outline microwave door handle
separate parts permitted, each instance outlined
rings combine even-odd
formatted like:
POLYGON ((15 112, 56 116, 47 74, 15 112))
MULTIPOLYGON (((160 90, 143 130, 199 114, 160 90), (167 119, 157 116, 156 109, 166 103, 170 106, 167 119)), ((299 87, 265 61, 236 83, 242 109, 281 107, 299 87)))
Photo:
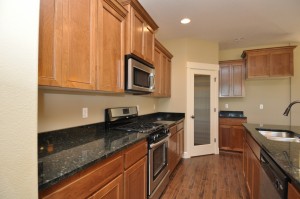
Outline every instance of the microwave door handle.
POLYGON ((150 74, 149 77, 151 84, 151 89, 155 89, 155 75, 154 74, 150 74))

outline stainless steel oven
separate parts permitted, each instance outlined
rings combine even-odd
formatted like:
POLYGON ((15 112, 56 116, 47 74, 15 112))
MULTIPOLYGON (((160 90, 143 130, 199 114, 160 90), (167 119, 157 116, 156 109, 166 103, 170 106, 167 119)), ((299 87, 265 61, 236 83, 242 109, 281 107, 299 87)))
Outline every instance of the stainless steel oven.
POLYGON ((125 60, 126 60, 125 67, 126 67, 125 72, 125 86, 126 92, 137 94, 149 93, 154 92, 155 86, 155 70, 153 66, 136 56, 132 55, 126 55, 125 60))
POLYGON ((167 185, 169 181, 168 157, 168 146, 169 134, 167 134, 165 138, 162 139, 157 142, 149 143, 148 156, 148 194, 150 199, 159 198, 162 193, 167 185))

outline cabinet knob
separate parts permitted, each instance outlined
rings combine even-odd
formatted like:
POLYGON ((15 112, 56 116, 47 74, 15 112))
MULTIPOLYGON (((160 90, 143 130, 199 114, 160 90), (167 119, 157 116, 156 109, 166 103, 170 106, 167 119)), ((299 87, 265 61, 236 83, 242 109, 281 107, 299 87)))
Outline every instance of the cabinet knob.
POLYGON ((196 117, 193 115, 190 117, 193 119, 196 117))

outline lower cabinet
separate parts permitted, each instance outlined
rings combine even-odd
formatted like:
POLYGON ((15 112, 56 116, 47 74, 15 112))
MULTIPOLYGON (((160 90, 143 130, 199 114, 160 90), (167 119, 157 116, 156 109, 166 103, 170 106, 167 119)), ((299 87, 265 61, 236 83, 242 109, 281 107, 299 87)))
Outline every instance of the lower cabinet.
POLYGON ((124 172, 124 176, 125 180, 124 179, 125 184, 124 189, 125 187, 124 194, 124 198, 127 199, 141 199, 146 198, 147 190, 146 191, 147 173, 147 157, 144 157, 144 158, 140 160, 124 172))
POLYGON ((248 137, 251 135, 246 135, 244 142, 243 164, 243 173, 246 181, 246 185, 249 192, 249 195, 251 199, 257 199, 259 198, 260 190, 260 167, 259 154, 257 154, 257 150, 259 149, 259 145, 252 139, 254 138, 248 137))
POLYGON ((288 183, 288 199, 300 199, 300 192, 290 183, 288 183))
POLYGON ((184 146, 183 147, 184 137, 183 122, 181 122, 176 125, 169 128, 171 135, 169 140, 168 155, 169 167, 171 174, 181 159, 182 157, 184 146))
POLYGON ((123 198, 123 176, 122 174, 120 175, 112 181, 102 188, 89 198, 90 199, 119 199, 123 198))
POLYGON ((246 123, 248 119, 242 118, 220 118, 219 121, 219 148, 223 150, 227 150, 241 152, 243 151, 243 141, 245 133, 244 126, 243 128, 242 123, 246 123))
POLYGON ((105 160, 86 169, 39 193, 39 198, 48 199, 64 199, 68 198, 73 199, 81 198, 98 199, 145 199, 147 196, 146 186, 147 180, 147 142, 144 140, 132 146, 105 160))

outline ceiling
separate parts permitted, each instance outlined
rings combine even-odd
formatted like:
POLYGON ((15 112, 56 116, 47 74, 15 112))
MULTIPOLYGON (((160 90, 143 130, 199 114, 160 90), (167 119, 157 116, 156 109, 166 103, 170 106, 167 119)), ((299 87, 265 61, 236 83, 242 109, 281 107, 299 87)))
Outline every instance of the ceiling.
POLYGON ((159 27, 157 34, 158 40, 164 40, 189 37, 216 42, 219 42, 220 49, 239 48, 261 45, 288 43, 296 43, 300 42, 300 0, 138 0, 157 23, 159 27), (185 17, 191 18, 191 23, 186 25, 181 25, 180 20, 185 17))

